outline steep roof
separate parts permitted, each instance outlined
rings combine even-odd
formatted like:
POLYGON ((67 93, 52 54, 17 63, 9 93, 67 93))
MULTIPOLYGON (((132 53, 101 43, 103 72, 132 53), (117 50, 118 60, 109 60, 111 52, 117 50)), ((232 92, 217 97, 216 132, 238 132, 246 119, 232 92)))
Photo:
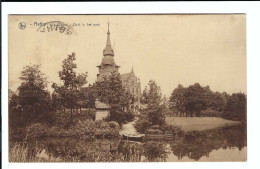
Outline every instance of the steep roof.
POLYGON ((122 82, 126 81, 131 75, 131 71, 130 73, 120 74, 120 75, 122 82))

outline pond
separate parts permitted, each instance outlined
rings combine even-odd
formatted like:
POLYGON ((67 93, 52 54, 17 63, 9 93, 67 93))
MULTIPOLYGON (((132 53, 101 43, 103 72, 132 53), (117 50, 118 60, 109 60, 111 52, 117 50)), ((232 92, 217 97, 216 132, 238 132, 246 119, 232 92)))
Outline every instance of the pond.
POLYGON ((237 125, 217 129, 197 132, 190 132, 180 136, 176 137, 172 140, 167 141, 159 140, 147 140, 143 142, 132 142, 119 139, 109 140, 102 140, 88 141, 68 138, 50 139, 52 138, 45 139, 33 140, 24 142, 12 141, 9 145, 9 161, 12 162, 154 162, 163 161, 167 162, 190 161, 246 161, 247 157, 246 125, 237 125))

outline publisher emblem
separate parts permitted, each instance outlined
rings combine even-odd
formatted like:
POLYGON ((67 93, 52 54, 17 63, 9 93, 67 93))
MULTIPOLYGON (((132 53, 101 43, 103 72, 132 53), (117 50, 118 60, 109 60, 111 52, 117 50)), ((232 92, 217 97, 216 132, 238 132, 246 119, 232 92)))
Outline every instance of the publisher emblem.
POLYGON ((26 23, 24 22, 20 22, 18 25, 19 29, 24 30, 26 27, 26 23))

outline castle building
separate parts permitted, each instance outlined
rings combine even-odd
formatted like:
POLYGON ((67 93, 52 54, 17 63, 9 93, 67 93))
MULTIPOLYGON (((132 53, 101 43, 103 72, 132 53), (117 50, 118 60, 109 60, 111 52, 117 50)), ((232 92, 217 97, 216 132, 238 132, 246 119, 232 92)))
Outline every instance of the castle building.
MULTIPOLYGON (((97 75, 97 81, 103 81, 105 77, 109 77, 112 73, 113 72, 119 73, 123 86, 127 90, 134 96, 135 100, 135 102, 129 107, 132 109, 137 112, 138 111, 140 107, 141 89, 141 84, 139 78, 136 77, 134 72, 133 70, 129 73, 124 74, 120 74, 118 70, 120 67, 115 63, 114 56, 114 52, 111 45, 110 35, 109 26, 109 22, 108 24, 107 39, 105 48, 103 51, 103 56, 101 64, 98 66, 99 72, 97 75)), ((97 101, 96 106, 97 109, 106 109, 109 107, 108 106, 102 103, 97 101)))

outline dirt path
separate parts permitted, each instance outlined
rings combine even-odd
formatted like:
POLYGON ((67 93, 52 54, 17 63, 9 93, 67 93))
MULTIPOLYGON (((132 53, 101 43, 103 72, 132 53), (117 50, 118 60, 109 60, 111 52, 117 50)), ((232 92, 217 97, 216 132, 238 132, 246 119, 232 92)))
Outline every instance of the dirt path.
POLYGON ((138 134, 138 133, 134 127, 135 126, 133 126, 137 119, 136 119, 133 121, 122 125, 122 127, 120 131, 119 130, 120 135, 125 134, 138 134))

